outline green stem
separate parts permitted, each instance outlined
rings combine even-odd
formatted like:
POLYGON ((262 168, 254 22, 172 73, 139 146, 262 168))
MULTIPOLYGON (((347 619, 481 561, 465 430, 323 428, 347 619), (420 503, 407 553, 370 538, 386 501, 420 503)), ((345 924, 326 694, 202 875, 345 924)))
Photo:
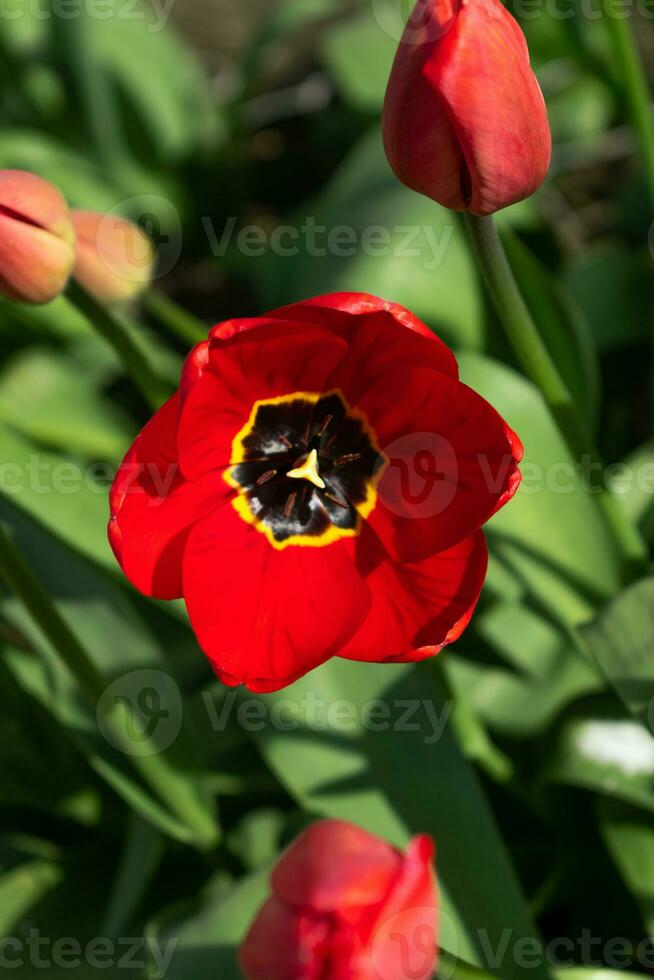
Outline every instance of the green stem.
POLYGON ((158 290, 151 289, 142 297, 142 303, 147 312, 164 325, 174 334, 186 343, 194 344, 207 339, 208 329, 203 322, 178 304, 164 293, 158 290))
MULTIPOLYGON (((23 604, 34 621, 76 680, 94 716, 108 684, 89 655, 54 605, 51 598, 22 556, 2 524, 0 524, 0 576, 23 604)), ((187 840, 205 848, 211 847, 216 841, 217 833, 212 817, 183 782, 175 766, 169 763, 164 753, 140 756, 135 755, 127 733, 135 726, 131 708, 118 698, 104 713, 103 722, 112 730, 112 743, 124 746, 124 753, 134 767, 187 830, 187 840)))
POLYGON ((77 281, 71 280, 68 285, 66 293, 68 299, 92 325, 99 334, 107 341, 117 354, 127 373, 153 410, 159 408, 170 394, 169 385, 155 373, 143 353, 136 345, 123 325, 115 315, 103 306, 77 281))
POLYGON ((490 294, 509 341, 520 364, 527 375, 540 390, 575 461, 589 464, 601 477, 596 498, 615 541, 618 550, 625 562, 625 572, 631 574, 642 570, 647 560, 647 553, 641 537, 620 504, 612 494, 605 482, 605 470, 587 429, 578 412, 571 394, 537 329, 513 275, 492 217, 478 217, 467 214, 466 221, 476 255, 490 294))
POLYGON ((651 204, 654 209, 654 118, 650 104, 650 97, 647 79, 634 35, 628 19, 623 16, 618 16, 618 11, 607 9, 605 13, 605 21, 613 48, 617 69, 618 80, 623 90, 630 118, 639 142, 644 163, 651 204))

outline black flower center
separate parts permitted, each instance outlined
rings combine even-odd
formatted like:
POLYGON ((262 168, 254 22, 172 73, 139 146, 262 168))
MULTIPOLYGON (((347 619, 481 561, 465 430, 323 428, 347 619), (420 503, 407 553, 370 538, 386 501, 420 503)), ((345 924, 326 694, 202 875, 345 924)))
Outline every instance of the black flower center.
POLYGON ((341 392, 333 391, 325 394, 299 392, 255 403, 249 421, 234 439, 231 468, 226 475, 227 481, 239 491, 233 505, 242 518, 258 527, 278 549, 290 544, 319 546, 359 532, 361 521, 375 508, 377 483, 385 462, 366 417, 349 407, 341 392))

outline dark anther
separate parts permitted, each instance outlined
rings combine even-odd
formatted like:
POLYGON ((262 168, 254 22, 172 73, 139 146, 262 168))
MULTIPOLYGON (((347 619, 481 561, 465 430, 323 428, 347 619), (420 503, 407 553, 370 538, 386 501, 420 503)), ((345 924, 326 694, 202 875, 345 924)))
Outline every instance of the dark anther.
POLYGON ((260 486, 266 483, 274 477, 277 473, 277 469, 270 469, 261 474, 256 481, 256 486, 260 486))
POLYGON ((330 493, 325 491, 323 495, 340 507, 341 507, 347 510, 349 506, 348 502, 341 499, 330 493))
POLYGON ((284 435, 280 435, 279 440, 285 448, 289 449, 292 448, 292 444, 284 435))
POLYGON ((316 433, 316 437, 321 437, 325 432, 327 428, 333 419, 333 415, 327 415, 323 420, 320 425, 316 433))
POLYGON ((339 457, 334 461, 336 465, 346 465, 361 459, 361 453, 348 453, 350 454, 345 454, 339 457))
POLYGON ((297 493, 293 492, 288 496, 284 509, 283 514, 284 518, 288 519, 291 515, 295 506, 297 498, 297 493))

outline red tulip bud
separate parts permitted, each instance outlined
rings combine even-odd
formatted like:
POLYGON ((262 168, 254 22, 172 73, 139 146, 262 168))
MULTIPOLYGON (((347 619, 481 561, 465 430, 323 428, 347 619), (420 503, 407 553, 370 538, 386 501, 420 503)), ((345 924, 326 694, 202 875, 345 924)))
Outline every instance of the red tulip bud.
POLYGON ((144 232, 131 221, 111 214, 103 215, 92 211, 72 211, 73 222, 77 236, 77 253, 74 272, 75 278, 101 302, 111 303, 127 301, 138 295, 150 283, 155 259, 154 245, 144 232))
POLYGON ((432 866, 433 844, 427 836, 413 838, 405 855, 382 840, 353 825, 337 820, 327 820, 312 825, 298 838, 277 864, 271 875, 272 895, 260 910, 240 950, 239 962, 246 980, 394 980, 427 980, 433 976, 436 958, 437 896, 432 866))
POLYGON ((2 170, 0 174, 0 295, 10 299, 33 303, 45 303, 56 297, 65 287, 74 263, 74 232, 67 204, 60 192, 51 184, 32 173, 15 170, 2 170))
POLYGON ((418 0, 399 46, 388 85, 383 114, 384 145, 391 166, 400 181, 446 207, 479 215, 487 215, 529 196, 540 186, 550 165, 551 139, 544 99, 530 65, 527 43, 519 26, 499 0, 418 0))

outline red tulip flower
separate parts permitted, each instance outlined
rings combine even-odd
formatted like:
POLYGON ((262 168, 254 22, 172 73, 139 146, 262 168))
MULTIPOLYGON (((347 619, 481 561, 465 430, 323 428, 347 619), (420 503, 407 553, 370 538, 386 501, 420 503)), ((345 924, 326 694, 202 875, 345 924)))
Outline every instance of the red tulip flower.
POLYGON ((388 85, 383 114, 384 145, 392 169, 404 184, 451 209, 485 216, 529 196, 542 184, 550 164, 551 138, 544 99, 530 65, 527 43, 519 26, 499 0, 418 0, 399 46, 388 85))
POLYGON ((493 408, 459 379, 452 352, 406 309, 369 295, 343 293, 308 300, 259 317, 222 322, 187 357, 179 391, 148 423, 128 453, 112 486, 109 537, 116 556, 129 580, 145 594, 166 599, 184 596, 193 628, 217 675, 228 685, 245 684, 253 691, 272 691, 285 686, 333 656, 366 661, 407 661, 427 658, 460 635, 470 619, 485 576, 487 556, 481 525, 512 496, 519 482, 520 442, 493 408))
POLYGON ((33 173, 15 170, 2 170, 0 174, 0 295, 10 299, 37 304, 49 302, 64 290, 73 267, 75 235, 67 203, 57 188, 33 173))
POLYGON ((271 875, 272 895, 261 908, 241 948, 239 962, 246 980, 430 980, 436 965, 437 898, 435 878, 432 868, 433 844, 428 836, 415 837, 404 855, 384 841, 351 824, 333 819, 311 825, 281 858, 271 875))
POLYGON ((135 298, 150 284, 155 260, 154 245, 145 233, 134 223, 124 218, 87 211, 73 210, 72 218, 77 236, 76 259, 74 277, 102 303, 116 303, 127 302, 135 298))

